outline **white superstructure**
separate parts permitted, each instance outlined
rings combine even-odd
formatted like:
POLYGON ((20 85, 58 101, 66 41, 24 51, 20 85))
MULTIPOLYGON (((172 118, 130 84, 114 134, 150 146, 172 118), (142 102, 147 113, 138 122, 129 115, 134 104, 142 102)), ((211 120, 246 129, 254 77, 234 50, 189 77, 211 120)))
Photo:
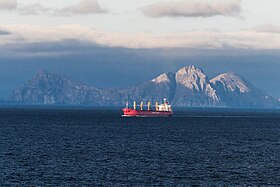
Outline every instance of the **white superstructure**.
POLYGON ((163 104, 158 105, 158 111, 172 111, 171 105, 168 103, 166 99, 165 98, 163 104))

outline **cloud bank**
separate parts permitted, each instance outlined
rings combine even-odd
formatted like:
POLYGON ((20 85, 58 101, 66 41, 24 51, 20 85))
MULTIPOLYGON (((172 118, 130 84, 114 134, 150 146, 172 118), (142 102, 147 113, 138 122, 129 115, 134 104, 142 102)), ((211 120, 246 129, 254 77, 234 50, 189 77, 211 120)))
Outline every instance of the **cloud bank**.
POLYGON ((67 40, 77 40, 77 41, 111 47, 138 48, 187 48, 210 49, 239 48, 237 49, 280 49, 280 33, 261 32, 254 29, 228 32, 218 31, 210 31, 206 30, 198 31, 193 31, 174 33, 155 34, 147 33, 121 33, 105 32, 93 29, 94 28, 77 25, 45 26, 20 25, 8 25, 0 27, 11 33, 5 40, 0 37, 0 45, 15 43, 31 43, 33 42, 37 43, 44 42, 57 42, 67 40))
POLYGON ((17 11, 21 14, 28 15, 37 15, 43 13, 51 13, 52 11, 52 9, 41 4, 37 3, 35 4, 31 4, 25 5, 18 7, 17 11))
POLYGON ((98 1, 94 0, 81 0, 80 2, 74 5, 68 6, 61 9, 55 11, 55 13, 60 14, 66 15, 77 14, 83 15, 88 14, 104 13, 107 11, 99 5, 98 1))
POLYGON ((213 1, 201 0, 194 1, 186 0, 183 0, 179 1, 170 1, 162 2, 151 4, 143 8, 142 12, 147 16, 152 17, 206 17, 219 16, 217 15, 224 16, 235 16, 239 15, 241 11, 241 7, 240 4, 241 0, 227 0, 229 1, 221 0, 211 0, 213 1))
POLYGON ((17 0, 0 0, 0 10, 13 10, 17 8, 17 0))
POLYGON ((7 35, 11 34, 11 33, 4 29, 1 29, 0 27, 0 36, 3 35, 7 35))
POLYGON ((26 15, 33 15, 46 14, 56 16, 60 16, 81 15, 89 15, 94 14, 105 13, 108 11, 104 8, 102 8, 98 1, 99 0, 82 0, 78 3, 60 8, 54 8, 46 6, 40 3, 18 5, 17 0, 0 0, 0 10, 12 10, 16 11, 21 14, 26 15))
POLYGON ((273 25, 267 24, 269 25, 264 25, 256 27, 256 31, 261 32, 267 33, 271 33, 280 34, 280 26, 273 25))

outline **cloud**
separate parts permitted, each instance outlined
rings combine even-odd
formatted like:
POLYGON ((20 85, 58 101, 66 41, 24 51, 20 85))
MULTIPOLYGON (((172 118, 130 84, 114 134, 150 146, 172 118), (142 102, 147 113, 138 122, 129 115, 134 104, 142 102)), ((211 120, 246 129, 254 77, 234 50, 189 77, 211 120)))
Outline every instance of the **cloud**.
POLYGON ((0 0, 0 10, 3 9, 7 9, 16 11, 20 14, 25 15, 33 15, 46 14, 52 16, 60 16, 81 15, 86 15, 102 13, 106 13, 108 11, 102 7, 101 6, 98 1, 99 0, 82 0, 76 4, 71 5, 60 8, 55 8, 46 6, 40 3, 28 4, 22 4, 18 6, 17 4, 17 0, 0 0))
POLYGON ((176 33, 153 34, 149 33, 117 33, 100 31, 92 28, 79 25, 42 26, 22 25, 7 25, 1 27, 14 34, 8 38, 10 40, 0 41, 0 45, 4 45, 7 43, 24 43, 33 42, 37 43, 44 42, 58 42, 68 40, 75 40, 109 47, 140 48, 186 48, 209 49, 223 49, 227 48, 248 49, 280 49, 280 39, 279 35, 270 32, 265 33, 259 32, 254 29, 249 30, 233 31, 231 32, 207 30, 182 32, 176 33))
POLYGON ((35 4, 24 5, 19 7, 18 8, 18 12, 25 15, 37 15, 43 13, 48 13, 52 12, 52 9, 41 4, 37 3, 35 4))
POLYGON ((220 16, 218 15, 225 16, 237 16, 241 13, 241 8, 240 4, 241 0, 211 0, 213 1, 199 0, 194 1, 186 0, 183 0, 179 1, 170 1, 162 2, 151 4, 143 8, 142 11, 146 16, 153 17, 205 17, 220 16))
POLYGON ((13 10, 17 8, 17 0, 0 0, 0 10, 13 10))
POLYGON ((105 9, 100 6, 97 0, 81 0, 79 3, 69 6, 63 8, 55 11, 55 13, 65 15, 79 14, 81 15, 92 14, 101 13, 105 13, 106 11, 105 9))
POLYGON ((0 27, 0 36, 3 35, 9 35, 12 34, 8 31, 4 29, 1 29, 0 27))
POLYGON ((267 24, 268 25, 264 25, 256 27, 255 29, 257 32, 270 33, 280 34, 280 26, 273 25, 267 24))

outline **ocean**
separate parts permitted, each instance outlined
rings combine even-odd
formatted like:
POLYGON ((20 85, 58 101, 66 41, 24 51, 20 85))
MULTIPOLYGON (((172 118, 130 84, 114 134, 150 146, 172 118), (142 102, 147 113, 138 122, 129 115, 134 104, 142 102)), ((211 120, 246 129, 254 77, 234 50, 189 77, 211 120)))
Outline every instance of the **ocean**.
POLYGON ((247 186, 280 185, 280 110, 198 109, 176 109, 174 117, 168 118, 121 118, 121 111, 117 109, 63 108, 59 109, 49 108, 45 109, 35 108, 1 108, 0 113, 0 186, 237 186, 242 185, 247 186))

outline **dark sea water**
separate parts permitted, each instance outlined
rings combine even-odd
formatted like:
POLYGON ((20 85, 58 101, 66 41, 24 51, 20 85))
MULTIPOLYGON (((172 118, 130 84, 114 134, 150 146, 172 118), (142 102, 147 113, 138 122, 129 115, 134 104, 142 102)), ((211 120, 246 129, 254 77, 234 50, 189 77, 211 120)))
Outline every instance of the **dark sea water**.
POLYGON ((194 185, 203 186, 280 185, 280 111, 274 110, 225 110, 189 109, 175 112, 174 118, 121 118, 119 110, 91 109, 7 109, 0 109, 0 186, 137 186, 189 186, 194 185))

